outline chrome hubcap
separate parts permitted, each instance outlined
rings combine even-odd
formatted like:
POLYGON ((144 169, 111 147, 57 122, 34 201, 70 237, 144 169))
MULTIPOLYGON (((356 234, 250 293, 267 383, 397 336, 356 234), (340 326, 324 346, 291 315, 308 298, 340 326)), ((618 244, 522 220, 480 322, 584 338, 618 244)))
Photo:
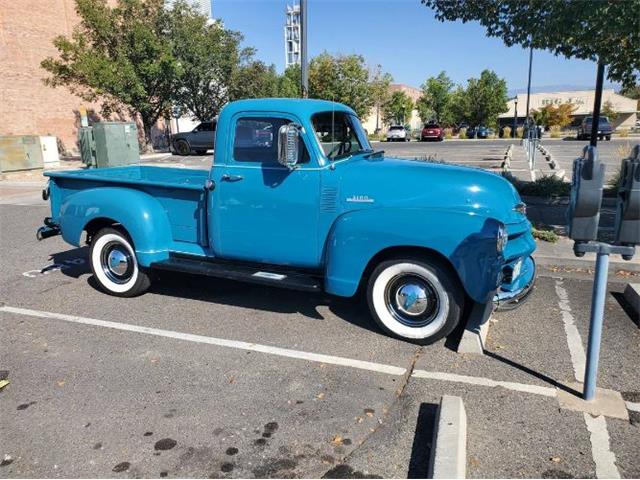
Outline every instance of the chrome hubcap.
POLYGON ((403 285, 397 290, 395 299, 398 310, 403 313, 409 315, 414 316, 423 314, 427 310, 429 301, 427 295, 426 289, 416 283, 408 283, 403 285))
POLYGON ((118 242, 111 242, 104 246, 101 255, 101 259, 102 269, 105 275, 114 283, 123 284, 129 281, 133 275, 134 271, 134 264, 135 260, 127 248, 122 244, 118 242))
POLYGON ((121 276, 125 274, 128 268, 128 261, 127 256, 123 252, 118 249, 114 249, 109 253, 108 260, 108 265, 110 270, 116 275, 121 276))
POLYGON ((386 301, 388 310, 400 323, 412 327, 423 327, 432 322, 437 315, 440 307, 440 303, 435 289, 427 279, 421 276, 414 274, 402 274, 390 280, 386 289, 386 301))

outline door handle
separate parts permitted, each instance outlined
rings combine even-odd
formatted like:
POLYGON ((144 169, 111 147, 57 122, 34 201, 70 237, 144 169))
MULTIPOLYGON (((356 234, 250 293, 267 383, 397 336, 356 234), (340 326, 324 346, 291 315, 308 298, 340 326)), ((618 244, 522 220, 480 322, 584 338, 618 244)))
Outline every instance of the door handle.
POLYGON ((243 180, 243 176, 239 175, 235 175, 223 174, 221 178, 222 181, 232 182, 236 182, 242 180, 243 180))

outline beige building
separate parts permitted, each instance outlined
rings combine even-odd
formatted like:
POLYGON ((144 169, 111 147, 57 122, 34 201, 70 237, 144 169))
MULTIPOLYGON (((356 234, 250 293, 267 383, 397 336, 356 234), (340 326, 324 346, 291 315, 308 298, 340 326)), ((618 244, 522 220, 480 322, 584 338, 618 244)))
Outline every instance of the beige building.
MULTIPOLYGON (((382 119, 382 111, 378 111, 378 108, 373 107, 368 117, 363 119, 362 118, 363 126, 368 133, 374 133, 376 130, 376 124, 382 133, 386 132, 389 125, 385 125, 382 119)), ((392 93, 396 91, 403 91, 412 99, 415 104, 422 94, 420 89, 403 84, 390 84, 390 90, 392 93)), ((421 129, 422 127, 422 122, 418 114, 417 108, 412 111, 410 119, 407 119, 405 123, 410 125, 412 130, 421 129)))
MULTIPOLYGON (((546 105, 553 104, 571 103, 577 107, 573 114, 574 120, 573 124, 577 124, 586 116, 591 115, 594 102, 595 90, 584 90, 580 91, 548 92, 530 94, 530 110, 538 110, 546 105)), ((602 95, 602 105, 609 101, 618 115, 612 122, 615 128, 632 128, 635 124, 638 112, 637 100, 628 98, 616 93, 611 89, 605 89, 602 95)), ((508 103, 509 110, 499 116, 500 124, 508 124, 514 117, 517 102, 518 123, 522 123, 526 117, 526 93, 518 94, 516 99, 512 99, 508 103)))

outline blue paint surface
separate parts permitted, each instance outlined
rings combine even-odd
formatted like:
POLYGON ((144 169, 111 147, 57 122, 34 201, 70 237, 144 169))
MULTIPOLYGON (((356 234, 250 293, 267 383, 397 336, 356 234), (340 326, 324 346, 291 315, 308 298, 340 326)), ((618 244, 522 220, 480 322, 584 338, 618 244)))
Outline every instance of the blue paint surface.
MULTIPOLYGON (((141 166, 45 173, 51 178, 52 219, 61 226, 64 240, 77 246, 87 225, 106 219, 122 224, 133 241, 140 265, 147 266, 177 252, 201 256, 290 266, 314 270, 324 275, 327 292, 348 297, 355 293, 364 272, 376 255, 401 250, 439 256, 454 268, 468 295, 475 301, 486 302, 500 285, 503 267, 528 258, 536 248, 526 217, 513 209, 521 199, 511 184, 500 177, 482 170, 428 162, 402 160, 358 154, 339 161, 327 160, 313 132, 311 117, 317 112, 338 111, 354 113, 344 105, 318 100, 264 99, 233 102, 223 109, 217 125, 215 161, 211 171, 141 166), (290 171, 284 166, 235 161, 233 151, 236 120, 251 116, 284 118, 302 125, 301 136, 311 160, 290 171), (510 236, 504 253, 496 250, 497 231, 503 225, 510 236), (212 192, 203 188, 209 178, 216 184, 212 192)), ((520 276, 502 288, 512 289, 531 280, 527 261, 520 276)))

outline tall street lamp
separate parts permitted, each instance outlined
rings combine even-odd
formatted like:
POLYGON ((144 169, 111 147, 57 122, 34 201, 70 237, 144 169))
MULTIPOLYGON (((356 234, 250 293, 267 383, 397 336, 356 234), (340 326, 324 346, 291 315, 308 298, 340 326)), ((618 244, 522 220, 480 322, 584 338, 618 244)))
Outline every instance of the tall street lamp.
POLYGON ((514 116, 513 121, 512 138, 516 138, 517 124, 517 113, 518 99, 517 94, 514 100, 514 116))

